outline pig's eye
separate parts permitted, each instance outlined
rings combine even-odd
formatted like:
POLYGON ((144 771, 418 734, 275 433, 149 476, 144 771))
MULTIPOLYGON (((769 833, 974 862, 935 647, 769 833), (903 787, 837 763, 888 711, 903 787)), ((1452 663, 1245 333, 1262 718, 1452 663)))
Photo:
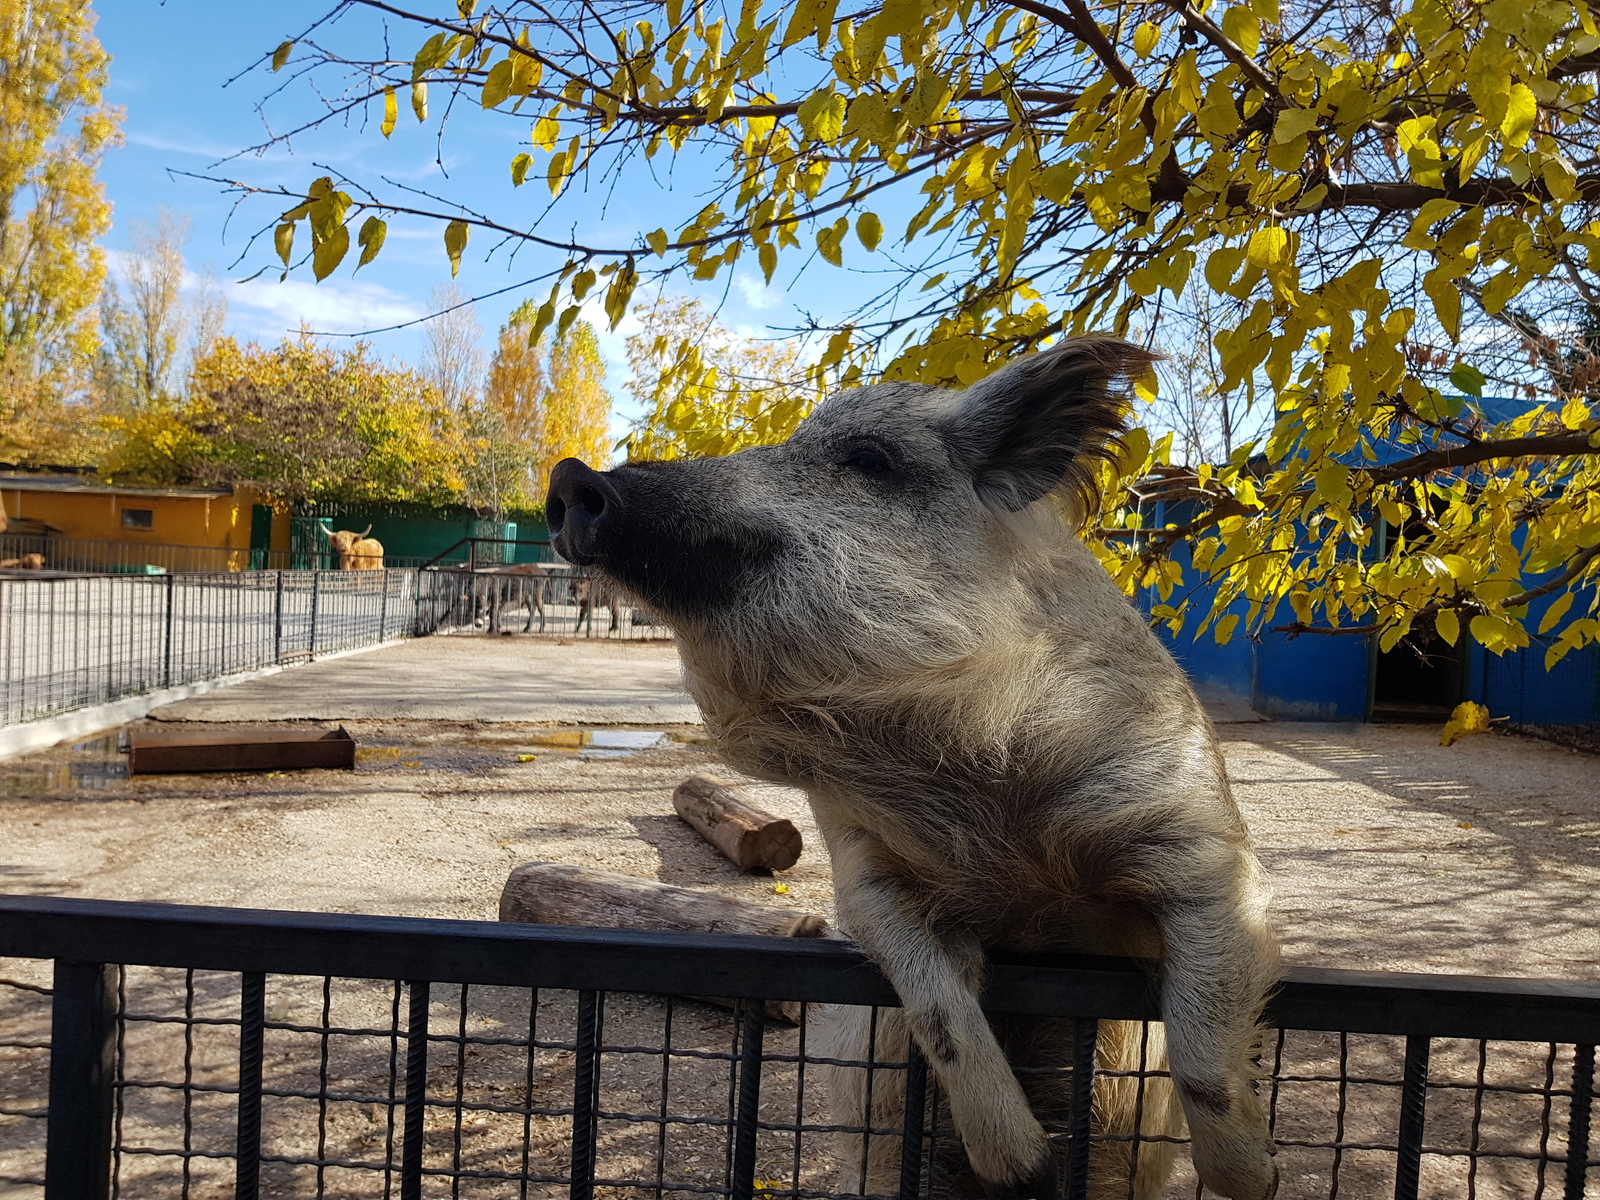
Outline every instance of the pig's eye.
POLYGON ((895 464, 886 451, 875 445, 868 444, 851 447, 838 461, 839 466, 870 478, 879 479, 887 478, 894 473, 895 464))

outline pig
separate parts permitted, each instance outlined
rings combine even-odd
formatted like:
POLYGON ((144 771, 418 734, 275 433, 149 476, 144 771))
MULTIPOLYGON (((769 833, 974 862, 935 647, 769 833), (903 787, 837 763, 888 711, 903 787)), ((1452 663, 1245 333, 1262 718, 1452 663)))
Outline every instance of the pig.
POLYGON ((1126 425, 1127 381, 1150 370, 1151 352, 1098 334, 1018 358, 962 390, 888 381, 842 391, 821 403, 786 442, 711 459, 629 463, 601 472, 568 458, 553 470, 546 515, 561 556, 604 576, 674 630, 688 687, 726 760, 749 775, 806 790, 833 867, 839 922, 896 987, 902 1021, 939 1078, 971 1169, 988 1195, 1044 1199, 1057 1193, 1056 1153, 980 1004, 986 949, 1130 954, 1157 962, 1166 1054, 1200 1180, 1231 1200, 1264 1200, 1276 1191, 1275 1149, 1255 1087, 1260 1015, 1278 968, 1267 881, 1230 791, 1214 732, 1185 675, 1076 534, 1093 505, 1098 465, 1126 425))

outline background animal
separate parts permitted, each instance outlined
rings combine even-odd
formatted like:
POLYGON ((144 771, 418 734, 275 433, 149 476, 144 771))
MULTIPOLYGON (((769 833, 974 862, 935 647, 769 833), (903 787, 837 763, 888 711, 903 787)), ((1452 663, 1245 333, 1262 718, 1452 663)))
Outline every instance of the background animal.
POLYGON ((337 554, 340 570, 375 570, 383 568, 384 548, 380 542, 367 536, 373 526, 359 533, 351 531, 329 531, 318 522, 316 526, 323 534, 337 554))
POLYGON ((474 574, 476 593, 474 623, 498 631, 506 629, 505 613, 525 608, 527 616, 521 632, 531 632, 536 619, 541 632, 545 624, 545 604, 554 600, 550 589, 567 576, 565 570, 543 563, 529 563, 478 569, 474 574))
POLYGON ((0 560, 0 569, 6 568, 36 570, 42 570, 45 565, 45 558, 43 554, 37 553, 31 553, 22 556, 0 560))
MULTIPOLYGON (((824 402, 786 443, 716 459, 627 464, 601 474, 570 458, 555 467, 546 511, 557 550, 571 562, 597 570, 674 628, 690 689, 727 759, 740 770, 806 790, 832 861, 840 923, 892 980, 903 1006, 897 1018, 939 1075, 972 1174, 991 1195, 1054 1197, 1057 1150, 1005 1055, 1021 1052, 1003 1022, 991 1025, 980 1004, 986 948, 1117 953, 1158 961, 1166 1055, 1199 1176, 1214 1193, 1240 1200, 1265 1200, 1276 1188, 1274 1148, 1254 1086, 1253 1053, 1264 995, 1276 976, 1276 949, 1265 920, 1269 889, 1231 795, 1212 729, 1186 678, 1074 532, 1108 443, 1124 424, 1126 379, 1149 369, 1152 354, 1113 337, 1083 337, 1015 361, 961 392, 895 381, 846 391, 824 402)), ((1112 1091, 1099 1112, 1102 1132, 1126 1126, 1130 1116, 1112 1091)), ((1115 1162, 1100 1154, 1096 1188, 1129 1194, 1115 1162)), ((1031 1057, 1058 1057, 1061 1040, 1041 1037, 1023 1047, 1031 1057)))

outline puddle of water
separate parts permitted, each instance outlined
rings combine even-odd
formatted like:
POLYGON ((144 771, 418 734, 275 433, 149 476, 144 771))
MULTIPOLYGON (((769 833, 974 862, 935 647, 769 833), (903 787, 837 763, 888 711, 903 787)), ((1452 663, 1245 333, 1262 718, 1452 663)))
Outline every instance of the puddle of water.
POLYGON ((57 747, 0 763, 0 796, 25 796, 48 792, 104 790, 129 777, 130 771, 121 733, 114 733, 64 747, 57 747))
POLYGON ((667 733, 657 730, 562 729, 529 736, 526 740, 531 746, 562 751, 575 751, 581 760, 597 760, 621 758, 666 744, 672 739, 667 733))

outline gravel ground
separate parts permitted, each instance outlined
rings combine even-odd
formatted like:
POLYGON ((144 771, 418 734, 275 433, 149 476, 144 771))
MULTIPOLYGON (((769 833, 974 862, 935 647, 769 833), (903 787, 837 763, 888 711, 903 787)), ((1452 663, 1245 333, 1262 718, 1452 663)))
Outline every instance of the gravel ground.
MULTIPOLYGON (((672 815, 670 791, 689 772, 718 769, 696 726, 666 727, 659 747, 615 759, 568 747, 573 728, 496 722, 346 721, 361 746, 356 772, 120 778, 114 744, 48 751, 0 764, 0 886, 11 892, 408 915, 491 918, 507 871, 529 858, 567 861, 832 915, 826 860, 801 797, 777 788, 759 788, 758 803, 794 820, 808 840, 805 855, 783 878, 742 876, 672 815)), ((1220 726, 1236 791, 1277 889, 1276 919, 1290 963, 1592 979, 1600 962, 1600 913, 1592 898, 1600 881, 1600 775, 1595 758, 1543 742, 1492 734, 1442 749, 1431 727, 1341 727, 1282 723, 1220 726)), ((387 1039, 335 1039, 328 1077, 350 1097, 319 1119, 313 1104, 284 1101, 275 1135, 283 1152, 380 1156, 386 1137, 387 1039)), ((464 1098, 491 1106, 456 1123, 447 1108, 429 1118, 430 1163, 462 1162, 486 1171, 520 1169, 522 1125, 491 1110, 521 1071, 510 1050, 486 1048, 463 1062, 476 1072, 464 1098)), ((702 1185, 721 1178, 723 1146, 704 1126, 677 1127, 658 1145, 655 1127, 620 1123, 602 1130, 603 1171, 619 1179, 653 1175, 658 1152, 668 1177, 702 1185)), ((527 1026, 527 994, 493 989, 435 989, 435 1023, 501 1034, 527 1026)), ((673 1088, 673 1106, 715 1115, 726 1101, 726 1061, 690 1058, 673 1088)), ((636 1112, 655 1111, 659 1057, 619 1058, 605 1103, 636 1112)), ((1319 1139, 1331 1135, 1336 1101, 1332 1085, 1304 1084, 1285 1092, 1286 1129, 1319 1139)), ((333 1021, 386 1027, 392 995, 384 986, 341 981, 328 998, 333 1021)), ((675 1007, 674 1044, 708 1054, 728 1050, 728 1015, 686 1002, 675 1007)), ((316 1084, 315 1035, 280 1033, 268 1075, 288 1091, 316 1084)), ((792 1175, 791 1141, 774 1133, 762 1150, 763 1173, 825 1187, 833 1160, 813 1138, 800 1176, 792 1175)), ((1283 1151, 1284 1197, 1325 1195, 1331 1159, 1327 1151, 1283 1151)), ((173 1026, 152 1025, 129 1040, 139 1070, 169 1079, 182 1047, 173 1026)), ((616 1037, 660 1045, 667 1013, 660 1001, 616 998, 616 1037)), ((1537 1101, 1524 1097, 1484 1118, 1488 1136, 1528 1150, 1538 1138, 1537 1101)), ((1394 1088, 1351 1089, 1347 1137, 1378 1137, 1395 1102, 1394 1088)), ((175 1119, 175 1093, 130 1091, 129 1131, 156 1141, 175 1119)), ((178 1012, 185 1003, 182 973, 149 971, 130 977, 146 1008, 178 1012)), ((1483 1197, 1532 1195, 1530 1168, 1509 1160, 1485 1165, 1475 1184, 1483 1197)), ((558 1176, 568 1130, 564 1118, 537 1118, 529 1131, 530 1154, 558 1176)), ((171 1195, 176 1160, 130 1159, 127 1195, 171 1195)), ((286 980, 268 1001, 291 1023, 320 1021, 318 988, 286 980)), ((1389 1157, 1345 1155, 1345 1194, 1382 1194, 1389 1157)), ((570 1087, 570 1055, 554 1046, 540 1051, 538 1092, 551 1104, 570 1087)), ((1426 1195, 1463 1195, 1463 1161, 1428 1158, 1426 1195)), ((542 1038, 557 1044, 570 1037, 571 997, 541 998, 542 1038)), ((308 1194, 316 1168, 284 1166, 269 1170, 269 1195, 308 1194)), ((1352 1063, 1371 1055, 1373 1072, 1397 1072, 1398 1047, 1352 1038, 1352 1063)), ((224 1011, 237 1002, 227 980, 197 977, 197 1007, 224 1011)), ((224 1195, 230 1172, 194 1159, 195 1196, 224 1195)), ((369 1194, 372 1174, 326 1170, 329 1196, 369 1194)), ((24 1127, 0 1123, 0 1175, 21 1163, 24 1127)), ((800 1103, 789 1076, 774 1076, 771 1103, 817 1116, 814 1095, 800 1103)), ((1436 1067, 1471 1078, 1472 1048, 1439 1044, 1436 1067)), ((1289 1051, 1308 1066, 1331 1064, 1329 1045, 1310 1041, 1289 1051)), ((1538 1082, 1543 1051, 1496 1068, 1538 1082)), ((515 1186, 479 1181, 463 1195, 515 1195, 515 1186)), ((773 1032, 769 1050, 793 1049, 794 1033, 773 1032)), ((454 1062, 441 1062, 438 1087, 452 1087, 454 1062)), ((0 1104, 25 1081, 19 1062, 0 1104)), ((215 1137, 225 1139, 228 1115, 217 1108, 215 1137)))

